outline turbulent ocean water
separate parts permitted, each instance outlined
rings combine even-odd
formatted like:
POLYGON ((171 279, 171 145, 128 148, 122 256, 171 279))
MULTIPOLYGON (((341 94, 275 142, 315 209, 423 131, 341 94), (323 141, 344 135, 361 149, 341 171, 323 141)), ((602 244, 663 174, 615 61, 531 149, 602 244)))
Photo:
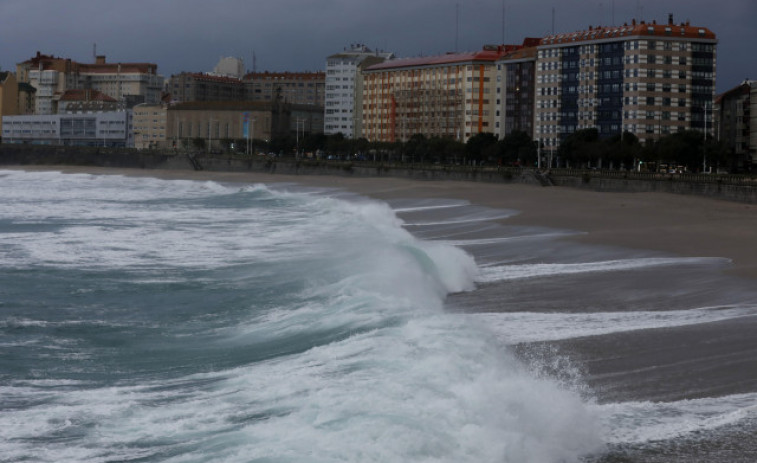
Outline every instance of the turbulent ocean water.
POLYGON ((707 350, 736 326, 753 338, 757 298, 750 283, 721 276, 729 262, 719 258, 687 258, 575 244, 562 239, 572 231, 506 226, 512 211, 486 209, 457 200, 403 198, 382 203, 335 190, 314 190, 287 184, 257 185, 45 172, 0 171, 0 462, 517 462, 754 461, 757 412, 752 346, 707 350))

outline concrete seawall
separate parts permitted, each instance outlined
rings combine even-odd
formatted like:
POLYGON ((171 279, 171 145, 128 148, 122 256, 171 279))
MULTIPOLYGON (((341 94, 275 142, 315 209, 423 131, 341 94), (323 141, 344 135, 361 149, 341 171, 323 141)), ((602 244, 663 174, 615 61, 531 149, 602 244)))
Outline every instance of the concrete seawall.
POLYGON ((554 170, 545 174, 532 169, 502 169, 494 167, 481 167, 397 164, 358 162, 275 159, 259 156, 252 157, 216 155, 142 151, 123 149, 1 144, 0 149, 0 165, 73 165, 123 168, 189 170, 198 169, 211 171, 260 172, 294 175, 331 175, 361 177, 395 177, 423 180, 475 181, 493 183, 523 183, 547 186, 551 185, 605 192, 657 192, 693 195, 738 202, 757 203, 757 179, 732 176, 660 175, 617 172, 554 170))

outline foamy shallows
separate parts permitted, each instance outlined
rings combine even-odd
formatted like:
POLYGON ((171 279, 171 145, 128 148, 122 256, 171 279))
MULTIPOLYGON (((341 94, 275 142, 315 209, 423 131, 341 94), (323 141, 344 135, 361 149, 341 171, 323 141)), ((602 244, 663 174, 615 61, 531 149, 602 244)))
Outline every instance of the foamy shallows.
MULTIPOLYGON (((420 240, 409 233, 389 205, 321 191, 298 192, 287 186, 240 185, 47 172, 2 171, 0 186, 1 311, 0 418, 2 461, 299 461, 570 462, 603 447, 605 413, 550 379, 534 376, 480 320, 444 312, 444 299, 449 293, 474 290, 480 271, 471 255, 450 244, 420 240)), ((474 221, 501 216, 481 211, 459 220, 474 221)))
POLYGON ((589 313, 482 313, 473 315, 493 330, 501 341, 507 344, 515 344, 527 342, 555 341, 559 340, 647 329, 667 328, 708 323, 732 319, 757 316, 757 305, 727 306, 696 308, 683 310, 589 313))

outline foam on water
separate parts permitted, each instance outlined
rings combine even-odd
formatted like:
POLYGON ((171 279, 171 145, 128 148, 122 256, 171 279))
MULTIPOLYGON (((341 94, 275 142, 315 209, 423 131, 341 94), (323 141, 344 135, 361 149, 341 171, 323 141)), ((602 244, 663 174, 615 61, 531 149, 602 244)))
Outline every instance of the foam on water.
POLYGON ((629 402, 598 405, 593 406, 602 417, 606 431, 606 439, 609 444, 632 444, 671 439, 702 432, 712 431, 722 427, 737 424, 746 420, 757 418, 757 394, 752 393, 713 398, 708 398, 670 402, 629 402))
POLYGON ((696 265, 706 263, 722 265, 728 264, 731 260, 720 258, 691 257, 693 258, 646 258, 626 259, 580 263, 556 263, 534 264, 502 265, 495 265, 481 268, 480 273, 476 280, 481 283, 487 283, 510 280, 551 276, 597 272, 624 271, 642 269, 652 267, 680 265, 696 265))
POLYGON ((0 269, 0 278, 18 284, 4 293, 1 334, 18 342, 0 366, 2 397, 0 461, 107 461, 137 459, 148 461, 445 461, 567 462, 602 447, 596 413, 576 394, 550 380, 534 376, 477 320, 443 312, 443 300, 448 293, 472 290, 478 270, 472 257, 454 246, 413 238, 387 204, 274 191, 262 186, 243 188, 212 183, 46 173, 8 172, 0 188, 7 201, 0 208, 0 247, 10 250, 0 269), (33 350, 19 346, 33 340, 33 350))
POLYGON ((501 341, 508 344, 531 342, 552 341, 646 329, 666 328, 714 322, 736 318, 757 316, 757 306, 725 306, 721 307, 706 307, 693 309, 661 311, 588 313, 482 313, 473 315, 493 330, 501 341))

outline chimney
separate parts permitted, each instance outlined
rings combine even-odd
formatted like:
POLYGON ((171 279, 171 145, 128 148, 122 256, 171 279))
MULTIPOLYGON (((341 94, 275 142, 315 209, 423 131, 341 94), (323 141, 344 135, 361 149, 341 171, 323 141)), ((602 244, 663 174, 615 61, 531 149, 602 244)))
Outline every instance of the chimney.
POLYGON ((97 55, 96 58, 95 64, 106 64, 106 56, 104 55, 97 55))
POLYGON ((673 14, 671 13, 669 13, 668 20, 668 24, 672 26, 673 24, 674 26, 673 14))

